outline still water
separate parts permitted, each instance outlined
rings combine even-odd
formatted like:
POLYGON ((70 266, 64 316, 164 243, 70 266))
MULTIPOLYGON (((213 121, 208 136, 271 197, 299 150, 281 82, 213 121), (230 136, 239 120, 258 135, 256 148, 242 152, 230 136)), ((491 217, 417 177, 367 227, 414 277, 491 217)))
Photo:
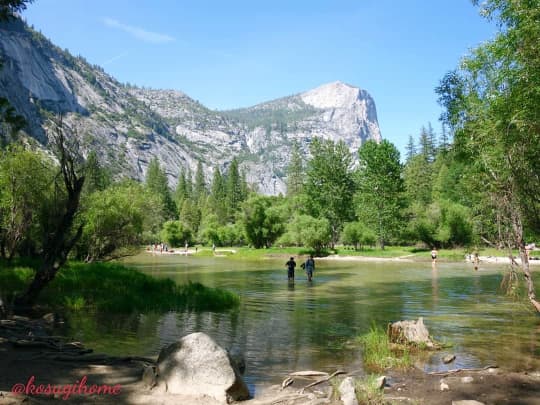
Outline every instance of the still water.
MULTIPOLYGON (((224 347, 237 349, 244 353, 247 365, 246 380, 253 390, 268 384, 279 383, 287 373, 299 370, 334 371, 339 368, 349 371, 362 369, 361 352, 354 338, 368 331, 373 323, 383 326, 392 321, 422 317, 434 338, 453 345, 447 352, 435 354, 420 365, 428 371, 446 369, 439 359, 449 352, 457 354, 457 360, 450 367, 481 367, 493 364, 512 369, 540 369, 540 317, 533 312, 524 301, 515 301, 502 293, 500 289, 504 266, 485 266, 475 273, 466 263, 438 264, 434 270, 430 263, 352 262, 318 261, 313 283, 308 283, 303 272, 297 270, 295 284, 288 284, 283 260, 236 261, 223 258, 195 258, 176 255, 154 256, 144 254, 128 259, 128 263, 155 277, 170 277, 178 283, 200 282, 208 286, 225 288, 241 295, 241 305, 237 310, 221 313, 170 312, 166 314, 135 314, 128 316, 81 314, 69 320, 72 333, 97 351, 113 354, 153 355, 159 353, 160 348, 191 332, 204 331, 224 347)), ((539 270, 535 274, 536 286, 540 285, 539 270)))

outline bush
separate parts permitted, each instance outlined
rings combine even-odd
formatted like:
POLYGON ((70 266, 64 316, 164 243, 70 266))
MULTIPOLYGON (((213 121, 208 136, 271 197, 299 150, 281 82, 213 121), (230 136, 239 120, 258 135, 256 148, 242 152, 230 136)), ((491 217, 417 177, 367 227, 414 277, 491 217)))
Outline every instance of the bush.
POLYGON ((192 234, 191 229, 184 224, 180 221, 173 220, 165 222, 161 233, 162 239, 167 242, 170 246, 175 247, 183 246, 186 243, 192 244, 192 234))

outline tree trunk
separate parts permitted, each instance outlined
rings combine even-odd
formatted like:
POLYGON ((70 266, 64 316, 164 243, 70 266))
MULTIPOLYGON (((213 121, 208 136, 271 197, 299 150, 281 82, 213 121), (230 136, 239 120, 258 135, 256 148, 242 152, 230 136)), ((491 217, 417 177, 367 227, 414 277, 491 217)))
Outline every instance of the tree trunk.
MULTIPOLYGON (((510 218, 515 245, 519 246, 519 252, 521 265, 520 266, 525 278, 528 299, 538 312, 540 312, 540 302, 538 302, 536 298, 534 285, 530 269, 528 257, 525 248, 525 244, 523 236, 523 225, 519 209, 515 209, 511 211, 510 218)), ((511 260, 512 266, 516 264, 514 260, 511 260)))
POLYGON ((524 276, 526 284, 527 290, 527 294, 530 301, 537 311, 540 312, 540 302, 538 302, 536 298, 533 280, 531 275, 529 262, 528 257, 523 244, 519 247, 519 252, 521 260, 521 266, 524 276))
POLYGON ((61 119, 56 125, 55 140, 60 164, 60 168, 67 196, 63 204, 63 214, 53 233, 47 236, 43 248, 44 255, 43 262, 36 273, 32 282, 26 292, 21 296, 17 297, 15 304, 20 307, 27 308, 34 304, 36 299, 45 286, 53 279, 58 271, 65 263, 70 251, 82 234, 83 225, 80 225, 72 237, 72 226, 79 207, 80 197, 85 179, 84 175, 78 175, 76 167, 74 152, 67 149, 62 123, 61 119))

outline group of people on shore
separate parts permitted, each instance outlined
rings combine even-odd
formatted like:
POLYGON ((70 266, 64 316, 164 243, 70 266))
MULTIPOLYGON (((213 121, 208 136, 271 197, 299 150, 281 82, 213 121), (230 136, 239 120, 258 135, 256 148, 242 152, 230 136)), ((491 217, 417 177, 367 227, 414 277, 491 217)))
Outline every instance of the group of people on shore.
MULTIPOLYGON (((302 269, 304 269, 306 273, 309 282, 311 282, 313 277, 313 273, 315 269, 315 262, 313 256, 314 255, 310 255, 308 259, 303 263, 301 265, 302 269)), ((288 281, 294 282, 295 274, 296 263, 293 256, 286 262, 285 267, 287 268, 288 276, 288 281)))

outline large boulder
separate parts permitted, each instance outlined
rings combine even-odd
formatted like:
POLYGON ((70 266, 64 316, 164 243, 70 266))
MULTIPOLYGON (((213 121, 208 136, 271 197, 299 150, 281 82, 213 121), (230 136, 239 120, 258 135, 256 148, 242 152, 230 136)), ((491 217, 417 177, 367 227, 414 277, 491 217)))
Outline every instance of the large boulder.
POLYGON ((214 340, 204 333, 199 332, 185 336, 178 341, 162 349, 159 355, 157 365, 157 385, 164 385, 167 392, 174 394, 181 394, 197 396, 205 395, 224 403, 234 401, 249 399, 249 391, 238 370, 235 363, 231 359, 226 350, 220 347, 214 340))

